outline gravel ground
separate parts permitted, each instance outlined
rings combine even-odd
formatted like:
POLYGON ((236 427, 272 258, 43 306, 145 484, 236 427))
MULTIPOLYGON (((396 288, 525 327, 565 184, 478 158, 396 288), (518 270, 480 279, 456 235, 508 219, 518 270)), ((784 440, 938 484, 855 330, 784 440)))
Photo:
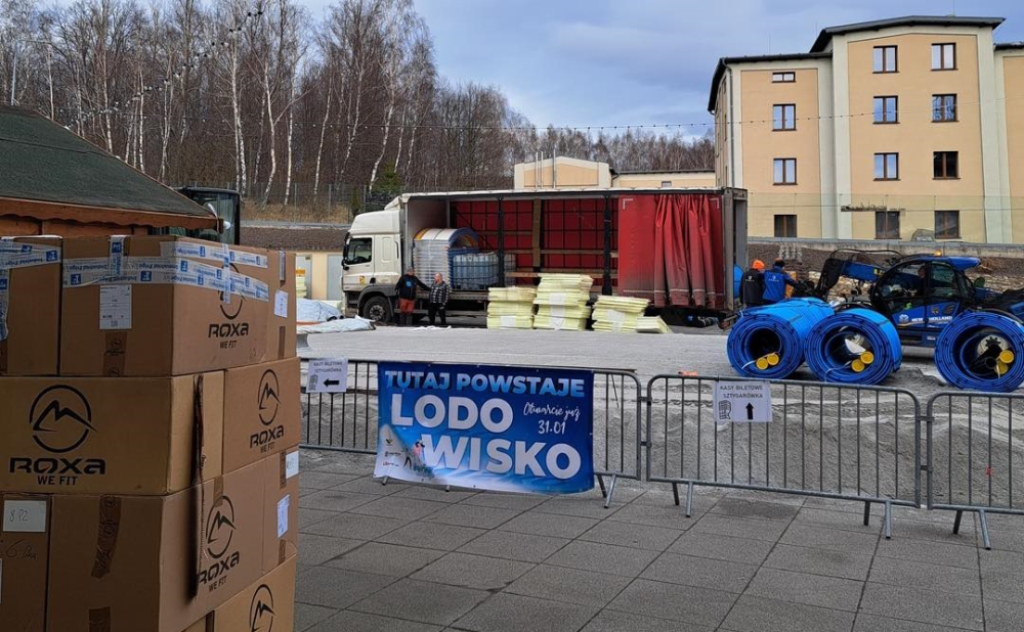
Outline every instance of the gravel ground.
POLYGON ((281 249, 293 251, 341 251, 344 245, 348 225, 288 225, 284 223, 266 223, 243 223, 241 235, 242 245, 273 249, 281 249))

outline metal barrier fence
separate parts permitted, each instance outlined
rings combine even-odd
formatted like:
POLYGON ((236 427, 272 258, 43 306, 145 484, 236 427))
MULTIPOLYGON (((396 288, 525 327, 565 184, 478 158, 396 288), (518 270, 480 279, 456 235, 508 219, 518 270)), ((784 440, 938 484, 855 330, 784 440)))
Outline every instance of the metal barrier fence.
MULTIPOLYGON (((592 371, 594 378, 594 397, 593 455, 595 470, 606 506, 610 505, 617 478, 640 479, 642 454, 641 443, 643 388, 635 374, 622 371, 597 369, 592 371), (611 478, 607 487, 604 480, 606 476, 611 478)), ((377 362, 349 359, 347 392, 336 394, 310 394, 303 391, 304 403, 300 447, 360 453, 375 453, 378 439, 378 401, 377 362)))
POLYGON ((672 483, 677 505, 679 484, 687 484, 686 515, 691 516, 694 486, 734 488, 860 501, 865 503, 864 522, 869 522, 871 503, 884 504, 885 538, 891 537, 893 505, 919 506, 921 497, 921 422, 917 398, 910 392, 898 389, 789 381, 772 381, 772 419, 770 423, 718 423, 712 411, 714 384, 721 382, 752 382, 738 378, 707 378, 664 375, 651 379, 647 387, 647 481, 672 483))
MULTIPOLYGON (((680 504, 678 485, 686 484, 686 516, 691 516, 695 486, 744 489, 865 502, 864 523, 868 525, 871 503, 884 505, 884 537, 892 537, 892 506, 918 507, 925 499, 928 509, 956 511, 953 531, 958 534, 964 512, 977 512, 985 549, 991 548, 987 516, 992 513, 1024 515, 1024 396, 944 391, 929 398, 923 411, 915 395, 902 389, 792 381, 771 381, 772 417, 770 423, 718 423, 713 413, 715 383, 757 381, 738 378, 658 375, 644 386, 632 372, 596 369, 594 375, 593 465, 608 507, 619 477, 672 484, 676 504, 680 504)), ((378 423, 377 362, 350 359, 346 393, 304 395, 301 447, 372 454, 376 452, 378 423)))
POLYGON ((927 493, 928 509, 955 510, 954 533, 958 533, 964 511, 978 513, 984 547, 991 549, 987 513, 1024 514, 1024 454, 1020 451, 1024 444, 1024 396, 965 392, 943 392, 930 397, 926 405, 928 478, 927 493))

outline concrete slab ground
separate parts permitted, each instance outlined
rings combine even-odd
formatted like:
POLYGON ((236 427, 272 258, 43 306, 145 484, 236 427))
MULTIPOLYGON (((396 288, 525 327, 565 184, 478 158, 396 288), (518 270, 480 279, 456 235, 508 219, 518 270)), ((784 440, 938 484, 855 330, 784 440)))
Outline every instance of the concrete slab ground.
POLYGON ((474 632, 927 632, 1018 632, 1024 629, 1024 517, 989 516, 993 551, 981 548, 974 516, 965 516, 960 535, 951 534, 953 513, 895 508, 893 539, 881 537, 880 509, 873 512, 870 526, 863 526, 863 506, 859 503, 747 492, 699 491, 691 519, 674 505, 668 486, 619 481, 610 509, 604 509, 598 492, 555 498, 444 490, 373 481, 371 456, 303 450, 296 632, 435 632, 443 630, 474 632))
MULTIPOLYGON (((418 327, 406 328, 387 326, 376 330, 335 334, 315 334, 308 337, 309 349, 299 350, 303 358, 347 357, 352 359, 507 364, 615 369, 634 371, 644 380, 658 374, 676 374, 680 371, 694 372, 704 376, 735 376, 726 356, 726 333, 716 328, 678 328, 674 334, 631 334, 585 331, 501 330, 474 328, 431 329, 418 327)), ((902 369, 886 382, 886 386, 909 389, 920 396, 941 390, 943 385, 934 366, 931 351, 926 349, 906 349, 902 369)), ((794 375, 794 379, 814 380, 809 370, 804 366, 794 375)))

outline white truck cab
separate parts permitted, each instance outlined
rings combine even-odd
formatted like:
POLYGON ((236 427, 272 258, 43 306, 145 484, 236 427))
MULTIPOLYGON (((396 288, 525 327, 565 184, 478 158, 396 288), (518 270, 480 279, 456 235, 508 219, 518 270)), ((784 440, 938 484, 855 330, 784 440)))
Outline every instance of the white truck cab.
POLYGON ((376 321, 389 320, 392 312, 392 299, 397 282, 402 273, 402 262, 399 209, 387 209, 381 211, 362 214, 355 217, 346 238, 343 261, 342 289, 346 297, 357 297, 355 306, 361 315, 376 321))

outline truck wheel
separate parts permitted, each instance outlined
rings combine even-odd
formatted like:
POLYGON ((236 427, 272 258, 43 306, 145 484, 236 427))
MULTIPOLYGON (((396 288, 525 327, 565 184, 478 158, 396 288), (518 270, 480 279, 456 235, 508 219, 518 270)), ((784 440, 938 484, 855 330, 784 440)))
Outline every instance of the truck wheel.
POLYGON ((393 318, 393 314, 391 302, 389 299, 383 296, 376 296, 367 300, 363 305, 360 311, 361 316, 374 322, 390 322, 393 318))

